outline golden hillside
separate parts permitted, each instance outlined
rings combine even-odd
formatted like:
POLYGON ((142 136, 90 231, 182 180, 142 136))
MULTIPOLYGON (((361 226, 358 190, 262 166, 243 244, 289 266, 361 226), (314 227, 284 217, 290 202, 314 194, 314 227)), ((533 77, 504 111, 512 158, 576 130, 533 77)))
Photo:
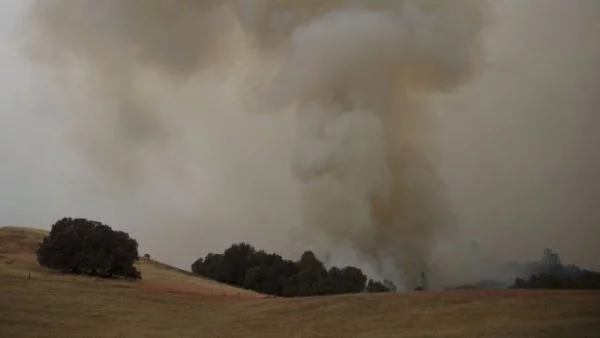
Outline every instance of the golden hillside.
POLYGON ((149 337, 393 337, 597 337, 600 330, 600 293, 588 291, 477 291, 419 292, 371 295, 367 294, 289 299, 267 299, 259 294, 216 283, 154 261, 138 263, 144 279, 138 283, 59 275, 36 265, 34 251, 46 232, 40 230, 10 227, 0 229, 0 337, 149 337))

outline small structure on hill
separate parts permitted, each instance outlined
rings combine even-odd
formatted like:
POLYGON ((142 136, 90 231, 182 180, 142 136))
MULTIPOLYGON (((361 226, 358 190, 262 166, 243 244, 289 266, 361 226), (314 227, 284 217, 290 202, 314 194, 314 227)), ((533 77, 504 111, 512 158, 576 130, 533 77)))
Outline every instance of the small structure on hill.
POLYGON ((151 258, 151 256, 147 253, 143 255, 143 259, 146 261, 149 261, 151 258))

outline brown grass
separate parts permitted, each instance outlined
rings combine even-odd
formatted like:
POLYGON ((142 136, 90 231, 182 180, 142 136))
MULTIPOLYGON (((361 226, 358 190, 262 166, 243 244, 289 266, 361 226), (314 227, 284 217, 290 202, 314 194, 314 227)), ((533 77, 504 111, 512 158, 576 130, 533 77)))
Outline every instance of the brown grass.
MULTIPOLYGON (((139 263, 145 280, 138 282, 128 282, 59 275, 36 266, 31 251, 18 253, 19 243, 13 243, 10 250, 5 250, 3 237, 8 230, 0 229, 0 337, 240 337, 532 337, 598 337, 600 332, 600 293, 588 291, 461 291, 319 297, 296 299, 262 299, 261 295, 227 286, 188 274, 152 261, 139 263), (26 279, 31 272, 32 280, 26 279)), ((30 243, 22 247, 30 249, 30 243)))
POLYGON ((47 231, 37 229, 22 227, 0 227, 0 254, 15 254, 26 253, 30 254, 34 253, 45 236, 47 235, 47 231))

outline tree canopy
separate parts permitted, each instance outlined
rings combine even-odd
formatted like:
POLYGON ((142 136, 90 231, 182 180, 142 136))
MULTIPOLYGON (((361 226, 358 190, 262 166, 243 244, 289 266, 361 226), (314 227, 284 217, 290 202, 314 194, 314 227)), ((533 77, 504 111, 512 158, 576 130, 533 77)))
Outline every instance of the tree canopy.
POLYGON ((299 261, 284 259, 278 254, 257 250, 252 246, 246 243, 239 243, 233 245, 221 254, 208 253, 204 258, 197 259, 192 265, 192 272, 217 281, 267 294, 289 297, 366 292, 382 292, 395 291, 396 288, 391 281, 377 282, 370 280, 367 285, 367 278, 361 270, 355 267, 349 266, 341 268, 333 267, 327 269, 311 250, 304 252, 299 261))
POLYGON ((45 237, 37 252, 37 260, 40 265, 53 269, 76 274, 84 274, 102 277, 123 277, 137 279, 141 278, 140 272, 133 266, 138 257, 138 242, 123 231, 114 231, 110 227, 99 222, 89 220, 82 218, 62 218, 53 225, 49 235, 45 237))

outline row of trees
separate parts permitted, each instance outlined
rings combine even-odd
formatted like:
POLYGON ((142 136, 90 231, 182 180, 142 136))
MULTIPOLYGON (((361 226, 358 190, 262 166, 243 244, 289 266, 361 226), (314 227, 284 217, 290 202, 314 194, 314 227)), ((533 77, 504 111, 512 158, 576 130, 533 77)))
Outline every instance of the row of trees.
POLYGON ((390 281, 379 282, 371 280, 358 268, 349 266, 343 268, 333 267, 327 269, 321 261, 310 251, 306 251, 301 257, 299 261, 284 259, 279 255, 274 253, 267 253, 262 250, 257 251, 254 247, 246 243, 240 243, 233 245, 221 254, 208 253, 205 258, 200 258, 193 263, 191 268, 193 273, 231 285, 253 290, 266 294, 288 297, 367 292, 382 292, 395 291, 397 287, 390 281))
POLYGON ((523 289, 589 289, 587 290, 596 289, 596 290, 600 289, 600 274, 591 271, 587 271, 579 276, 563 276, 545 273, 529 276, 531 277, 525 279, 521 278, 517 278, 512 288, 523 289))
MULTIPOLYGON (((341 268, 335 267, 328 268, 310 251, 306 251, 298 261, 283 259, 280 255, 259 250, 246 243, 233 244, 221 254, 210 253, 194 262, 191 267, 193 273, 221 282, 266 294, 291 297, 366 292, 383 292, 396 291, 396 286, 390 281, 379 282, 369 279, 360 269, 350 266, 341 268)), ((37 251, 37 259, 40 265, 65 272, 103 277, 123 277, 133 279, 141 279, 141 274, 135 267, 135 263, 138 258, 138 243, 125 232, 113 230, 102 223, 81 218, 62 218, 54 224, 37 251)), ((558 255, 547 248, 541 261, 527 264, 511 288, 555 289, 600 289, 600 273, 580 269, 573 265, 563 266, 558 255)), ((490 281, 485 281, 471 288, 501 288, 508 287, 490 281)))
POLYGON ((600 273, 582 269, 574 265, 563 265, 560 258, 559 254, 550 249, 545 249, 541 260, 527 265, 525 277, 523 276, 516 278, 512 288, 527 289, 600 289, 600 273))
POLYGON ((559 254, 550 249, 545 249, 540 260, 522 263, 513 261, 499 266, 498 270, 502 275, 509 277, 499 280, 483 280, 477 283, 448 288, 446 289, 504 289, 508 288, 517 289, 600 289, 600 273, 583 269, 575 265, 563 265, 560 258, 559 254))
POLYGON ((512 288, 523 289, 596 289, 596 290, 600 289, 600 273, 592 271, 579 269, 573 266, 569 266, 561 270, 555 268, 551 271, 533 274, 526 278, 516 278, 512 288))
MULTIPOLYGON (((233 245, 222 254, 209 254, 203 259, 198 259, 192 266, 192 272, 225 283, 267 294, 283 296, 306 296, 364 292, 387 292, 396 290, 395 285, 389 281, 380 282, 367 279, 364 273, 356 267, 332 268, 326 269, 311 251, 306 251, 298 262, 287 260, 276 254, 256 250, 249 244, 241 243, 233 245)), ((122 277, 132 279, 141 279, 141 274, 135 267, 135 263, 138 258, 138 243, 125 232, 113 230, 108 226, 98 222, 82 218, 62 218, 54 224, 36 252, 38 263, 42 266, 68 273, 105 277, 122 277)))

